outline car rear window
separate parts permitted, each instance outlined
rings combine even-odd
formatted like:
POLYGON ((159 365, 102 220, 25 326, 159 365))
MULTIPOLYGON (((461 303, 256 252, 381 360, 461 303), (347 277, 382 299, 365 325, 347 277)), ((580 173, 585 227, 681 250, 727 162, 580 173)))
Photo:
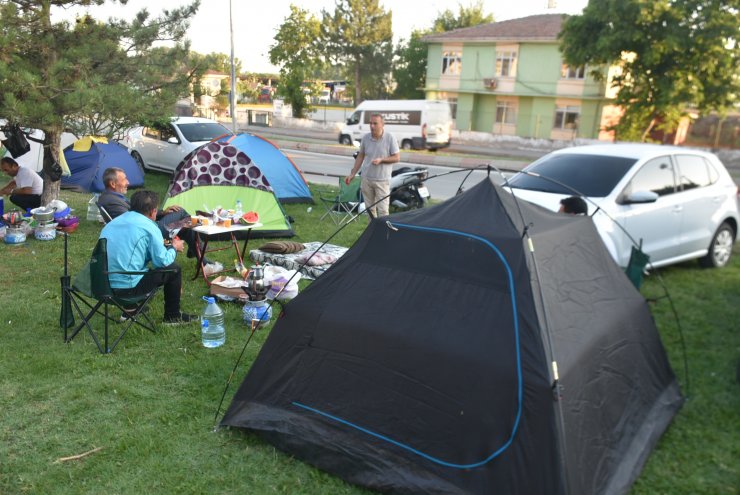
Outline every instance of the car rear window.
POLYGON ((632 158, 577 154, 558 154, 545 157, 539 161, 527 167, 524 171, 536 173, 544 178, 521 174, 516 174, 510 181, 512 187, 530 190, 572 195, 578 194, 590 197, 604 197, 608 195, 631 167, 638 161, 632 158))
POLYGON ((216 123, 189 123, 187 124, 178 124, 178 126, 185 139, 190 142, 209 141, 220 136, 233 134, 227 128, 220 124, 216 123))

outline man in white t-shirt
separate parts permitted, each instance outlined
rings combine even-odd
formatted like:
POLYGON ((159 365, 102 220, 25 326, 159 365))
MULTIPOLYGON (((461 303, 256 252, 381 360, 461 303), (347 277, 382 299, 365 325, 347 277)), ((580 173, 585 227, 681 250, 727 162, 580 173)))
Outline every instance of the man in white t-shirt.
POLYGON ((6 156, 0 160, 0 165, 2 172, 11 177, 11 181, 0 190, 0 194, 5 195, 10 195, 9 200, 24 210, 36 208, 41 205, 41 196, 43 189, 43 180, 35 171, 19 165, 14 159, 6 156))
POLYGON ((370 118, 371 132, 365 135, 362 140, 359 153, 357 157, 353 168, 349 176, 344 179, 347 185, 362 168, 362 177, 361 188, 363 200, 368 208, 371 218, 389 215, 389 197, 390 182, 393 164, 400 161, 400 154, 397 141, 392 134, 384 132, 384 118, 379 114, 372 114, 370 118))

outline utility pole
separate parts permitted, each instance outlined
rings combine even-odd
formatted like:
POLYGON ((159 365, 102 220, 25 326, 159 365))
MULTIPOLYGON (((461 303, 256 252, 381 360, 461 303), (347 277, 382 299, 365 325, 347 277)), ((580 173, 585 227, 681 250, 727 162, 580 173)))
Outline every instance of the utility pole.
POLYGON ((230 55, 231 70, 230 101, 230 110, 232 121, 232 130, 235 135, 237 132, 236 97, 236 79, 234 59, 234 47, 233 24, 232 0, 229 0, 230 28, 230 46, 231 50, 230 55))

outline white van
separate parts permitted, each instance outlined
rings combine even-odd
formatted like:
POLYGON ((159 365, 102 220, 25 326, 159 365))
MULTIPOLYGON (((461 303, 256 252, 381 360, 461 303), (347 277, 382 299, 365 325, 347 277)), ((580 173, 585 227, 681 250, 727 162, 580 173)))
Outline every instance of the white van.
POLYGON ((346 124, 342 127, 339 137, 339 143, 349 145, 353 144, 358 145, 364 135, 370 132, 369 124, 371 115, 376 113, 382 115, 385 123, 384 129, 395 136, 401 149, 429 149, 433 150, 449 146, 452 123, 451 107, 447 101, 435 100, 366 100, 361 103, 347 120, 346 124))

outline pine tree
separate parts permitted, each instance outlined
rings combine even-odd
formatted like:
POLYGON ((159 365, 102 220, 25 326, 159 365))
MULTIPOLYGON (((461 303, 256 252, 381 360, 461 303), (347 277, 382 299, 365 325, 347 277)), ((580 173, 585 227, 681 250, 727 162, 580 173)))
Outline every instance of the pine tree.
MULTIPOLYGON (((0 82, 4 91, 0 95, 0 115, 9 121, 44 131, 44 189, 41 203, 46 204, 58 196, 60 181, 50 181, 49 172, 59 153, 61 133, 67 129, 81 133, 102 132, 110 135, 141 122, 160 119, 171 114, 175 101, 189 93, 188 84, 190 77, 187 67, 189 47, 184 39, 189 19, 197 10, 199 2, 165 12, 157 17, 151 17, 147 10, 142 10, 130 21, 113 19, 103 22, 86 15, 73 22, 52 22, 53 9, 104 4, 104 0, 13 0, 0 3, 0 82)), ((117 0, 121 4, 126 5, 126 0, 117 0)))

